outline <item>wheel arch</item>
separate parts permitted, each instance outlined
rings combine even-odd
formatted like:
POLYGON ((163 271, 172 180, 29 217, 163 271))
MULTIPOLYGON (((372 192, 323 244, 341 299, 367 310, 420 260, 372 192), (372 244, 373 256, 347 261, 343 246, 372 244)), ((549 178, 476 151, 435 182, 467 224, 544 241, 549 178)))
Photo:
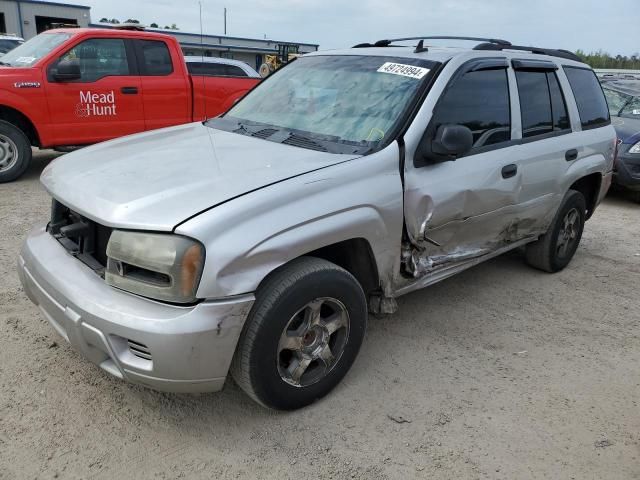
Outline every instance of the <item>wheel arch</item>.
POLYGON ((269 274, 261 283, 261 286, 268 277, 281 268, 302 257, 311 257, 323 259, 336 265, 344 269, 353 275, 361 286, 366 296, 380 288, 380 282, 378 269, 372 247, 367 239, 363 238, 353 238, 331 244, 306 253, 291 260, 269 274))
POLYGON ((27 115, 16 109, 5 105, 0 105, 0 119, 17 127, 27 136, 32 146, 36 146, 38 147, 41 145, 40 136, 35 125, 27 115))
POLYGON ((575 190, 579 192, 584 196, 587 206, 587 214, 586 218, 589 219, 593 214, 596 208, 602 181, 602 175, 599 173, 591 173, 580 178, 573 183, 569 188, 571 190, 575 190))

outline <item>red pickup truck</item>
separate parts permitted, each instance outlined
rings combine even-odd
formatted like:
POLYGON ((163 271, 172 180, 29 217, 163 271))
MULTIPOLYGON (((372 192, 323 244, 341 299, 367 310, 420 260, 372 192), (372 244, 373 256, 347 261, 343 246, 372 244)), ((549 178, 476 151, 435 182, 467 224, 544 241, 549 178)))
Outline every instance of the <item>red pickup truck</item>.
POLYGON ((86 145, 129 134, 206 119, 221 114, 260 80, 247 77, 190 75, 179 44, 173 36, 136 30, 114 29, 57 29, 38 35, 0 58, 0 183, 14 180, 24 172, 31 161, 32 147, 55 148, 86 145))

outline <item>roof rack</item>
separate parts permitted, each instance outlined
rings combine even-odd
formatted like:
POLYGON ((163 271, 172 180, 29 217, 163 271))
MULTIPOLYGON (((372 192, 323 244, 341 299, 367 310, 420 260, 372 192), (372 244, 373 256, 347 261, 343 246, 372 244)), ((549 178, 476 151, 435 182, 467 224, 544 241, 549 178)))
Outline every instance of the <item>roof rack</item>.
POLYGON ((376 41, 374 44, 366 43, 362 43, 354 46, 353 48, 383 47, 387 47, 394 43, 398 42, 414 40, 456 40, 473 41, 493 44, 505 46, 511 45, 511 43, 505 40, 488 38, 457 36, 420 36, 416 37, 411 37, 392 39, 388 39, 376 41))
POLYGON ((507 50, 522 51, 551 56, 582 62, 581 58, 572 52, 562 49, 550 49, 537 47, 513 45, 504 46, 489 42, 485 42, 475 46, 473 50, 485 50, 494 51, 507 50))
POLYGON ((362 43, 354 46, 353 48, 388 47, 395 43, 405 41, 416 40, 420 41, 416 50, 416 54, 427 49, 423 46, 424 40, 459 40, 481 42, 473 48, 475 50, 486 50, 497 51, 506 50, 527 51, 533 53, 563 58, 576 61, 583 62, 577 55, 567 50, 559 49, 551 49, 527 46, 514 45, 508 41, 500 39, 476 37, 456 36, 421 36, 417 37, 413 37, 379 40, 373 44, 367 43, 362 43))

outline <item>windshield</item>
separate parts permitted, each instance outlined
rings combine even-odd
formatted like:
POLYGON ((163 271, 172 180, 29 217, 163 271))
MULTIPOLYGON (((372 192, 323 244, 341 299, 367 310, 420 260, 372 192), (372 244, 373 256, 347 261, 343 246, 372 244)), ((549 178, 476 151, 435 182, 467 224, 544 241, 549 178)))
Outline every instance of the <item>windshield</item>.
POLYGON ((29 40, 6 54, 0 58, 0 64, 15 67, 30 67, 72 36, 67 33, 45 33, 37 36, 29 40))
POLYGON ((605 86, 603 88, 609 107, 610 112, 612 116, 617 116, 629 118, 635 118, 640 119, 640 82, 638 82, 638 93, 635 94, 622 92, 618 90, 614 90, 605 86))
POLYGON ((4 54, 12 50, 24 42, 22 40, 14 39, 0 39, 0 54, 4 54))
POLYGON ((209 121, 210 126, 270 140, 333 153, 366 153, 388 140, 414 99, 420 86, 429 79, 437 63, 419 59, 364 56, 313 56, 300 58, 260 84, 222 118, 209 121))

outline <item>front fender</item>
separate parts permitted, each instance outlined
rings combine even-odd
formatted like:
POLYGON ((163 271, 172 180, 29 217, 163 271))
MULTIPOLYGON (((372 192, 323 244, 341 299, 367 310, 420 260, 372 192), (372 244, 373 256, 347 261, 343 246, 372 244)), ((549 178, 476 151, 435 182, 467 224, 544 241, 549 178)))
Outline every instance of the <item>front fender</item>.
POLYGON ((298 257, 323 247, 347 240, 359 238, 365 239, 371 247, 383 287, 391 283, 395 262, 399 258, 402 229, 402 186, 399 174, 397 145, 393 144, 383 151, 278 183, 220 205, 178 226, 175 232, 198 239, 205 245, 207 258, 202 280, 198 292, 199 298, 218 298, 255 291, 264 278, 275 269, 298 257))

